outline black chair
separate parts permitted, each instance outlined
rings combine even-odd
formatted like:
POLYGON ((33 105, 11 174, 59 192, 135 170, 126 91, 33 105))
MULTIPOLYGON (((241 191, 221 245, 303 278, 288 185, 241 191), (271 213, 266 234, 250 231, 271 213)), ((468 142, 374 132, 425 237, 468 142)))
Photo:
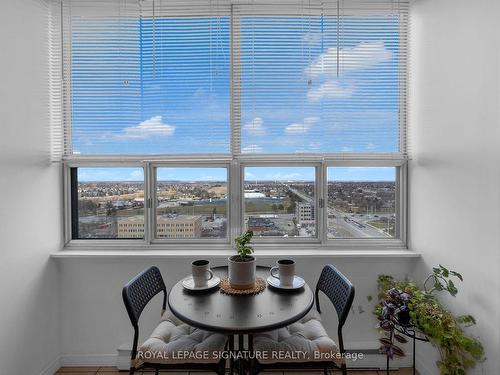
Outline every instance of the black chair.
MULTIPOLYGON (((151 266, 139 274, 126 284, 122 291, 122 297, 134 330, 134 335, 131 356, 131 364, 129 374, 133 375, 136 371, 146 369, 153 369, 157 375, 160 370, 192 370, 213 371, 221 375, 225 374, 225 360, 221 358, 218 362, 210 363, 182 363, 165 360, 160 363, 156 362, 149 362, 146 358, 138 359, 139 319, 146 305, 159 293, 163 293, 162 314, 162 318, 166 312, 167 291, 161 273, 157 267, 151 266)), ((183 328, 191 334, 195 333, 199 339, 200 333, 204 338, 209 337, 219 343, 223 340, 222 351, 226 348, 227 338, 223 335, 202 331, 186 325, 179 321, 178 326, 174 326, 174 329, 183 328)), ((169 319, 168 324, 171 323, 169 319)))
MULTIPOLYGON (((292 362, 281 361, 270 363, 265 363, 257 362, 255 366, 255 373, 265 370, 310 369, 323 369, 326 375, 329 369, 336 370, 341 370, 343 375, 347 375, 347 369, 345 361, 345 351, 342 330, 351 308, 355 293, 354 287, 350 281, 332 265, 325 265, 322 271, 316 286, 315 296, 317 313, 321 313, 319 298, 319 291, 323 292, 331 301, 337 313, 338 319, 338 325, 337 329, 338 337, 338 353, 342 358, 340 367, 335 361, 326 360, 328 361, 292 362)), ((283 329, 289 330, 288 334, 293 333, 291 329, 292 325, 283 329)), ((318 320, 314 323, 320 326, 324 330, 318 320)), ((259 350, 258 346, 254 344, 254 349, 259 350)), ((254 342, 258 339, 258 335, 255 335, 254 342)), ((264 344, 269 345, 269 341, 264 344)), ((303 341, 308 339, 301 338, 303 341)))

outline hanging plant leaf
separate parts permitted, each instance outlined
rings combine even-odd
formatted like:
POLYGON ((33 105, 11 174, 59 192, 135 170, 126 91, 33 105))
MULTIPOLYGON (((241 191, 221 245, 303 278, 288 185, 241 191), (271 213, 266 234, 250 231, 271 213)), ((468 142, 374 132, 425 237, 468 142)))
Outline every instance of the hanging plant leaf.
POLYGON ((398 334, 394 334, 394 338, 399 342, 402 343, 406 343, 409 341, 403 336, 398 334))
POLYGON ((405 355, 404 351, 402 349, 395 345, 393 345, 391 349, 392 349, 394 355, 400 357, 404 357, 405 355))
POLYGON ((441 290, 453 296, 457 295, 458 290, 455 284, 456 280, 449 280, 450 277, 456 277, 459 281, 463 280, 462 275, 455 271, 449 270, 441 265, 434 268, 423 284, 423 290, 418 288, 416 283, 408 279, 397 280, 387 275, 379 275, 378 292, 379 303, 373 311, 379 320, 380 333, 384 336, 380 339, 381 345, 379 351, 390 359, 404 356, 404 350, 395 344, 399 345, 408 342, 408 338, 397 332, 395 328, 401 324, 401 317, 402 313, 408 314, 417 331, 429 338, 432 343, 440 349, 441 359, 437 363, 441 375, 464 375, 479 362, 484 360, 484 349, 479 340, 468 335, 463 329, 476 322, 471 315, 455 316, 442 305, 438 298, 441 290), (432 289, 426 287, 427 280, 432 289))
POLYGON ((388 338, 387 338, 383 337, 385 338, 380 338, 379 340, 383 345, 387 346, 391 346, 393 345, 392 341, 388 338))
POLYGON ((450 271, 450 274, 457 277, 459 280, 463 282, 463 278, 461 274, 455 271, 450 271))
POLYGON ((449 270, 441 265, 440 263, 439 266, 441 269, 442 273, 444 277, 448 277, 449 275, 449 270))

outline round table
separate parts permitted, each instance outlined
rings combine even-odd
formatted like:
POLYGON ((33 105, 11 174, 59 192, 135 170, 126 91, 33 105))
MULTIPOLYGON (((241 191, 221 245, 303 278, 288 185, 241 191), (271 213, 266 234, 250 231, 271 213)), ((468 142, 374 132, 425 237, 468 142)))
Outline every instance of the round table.
MULTIPOLYGON (((202 292, 193 292, 183 288, 181 279, 170 291, 168 301, 170 309, 175 316, 189 325, 206 330, 229 334, 229 349, 235 352, 234 335, 238 337, 238 351, 245 350, 244 335, 247 336, 247 350, 253 353, 253 334, 276 329, 286 326, 297 321, 307 314, 313 306, 314 294, 308 285, 294 291, 286 291, 275 289, 269 286, 260 293, 255 295, 230 295, 223 293, 217 288, 202 292)), ((246 364, 242 361, 238 362, 239 374, 253 373, 252 359, 246 364)), ((216 267, 211 270, 220 278, 227 277, 228 267, 216 267)), ((257 267, 256 275, 266 280, 269 274, 270 268, 266 267, 257 267)), ((235 362, 231 358, 230 365, 230 374, 233 374, 235 362)))
MULTIPOLYGON (((299 320, 309 312, 313 305, 314 295, 307 283, 304 287, 294 291, 286 291, 278 290, 268 286, 261 293, 254 295, 230 295, 222 293, 218 288, 203 292, 194 292, 186 290, 180 280, 171 290, 169 294, 168 303, 172 313, 187 324, 206 330, 230 334, 248 334, 281 328, 299 320)), ((220 278, 227 277, 227 267, 216 267, 211 270, 220 278)), ((266 280, 270 269, 266 267, 257 267, 257 276, 266 280)))

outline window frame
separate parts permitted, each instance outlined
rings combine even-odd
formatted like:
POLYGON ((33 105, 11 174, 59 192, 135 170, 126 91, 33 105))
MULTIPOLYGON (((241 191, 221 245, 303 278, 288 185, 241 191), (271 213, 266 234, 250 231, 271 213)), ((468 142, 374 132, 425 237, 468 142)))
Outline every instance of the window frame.
POLYGON ((257 250, 294 248, 306 251, 312 249, 335 250, 350 250, 407 249, 407 216, 408 162, 406 158, 397 158, 388 155, 382 159, 379 155, 327 155, 239 155, 235 156, 185 155, 153 158, 149 156, 129 157, 112 157, 103 156, 81 157, 66 159, 63 164, 64 200, 64 235, 66 249, 108 249, 178 250, 180 244, 187 249, 197 250, 232 249, 235 237, 242 233, 244 226, 244 167, 314 167, 316 172, 315 201, 317 209, 316 226, 317 237, 313 238, 287 237, 256 238, 254 242, 257 250), (72 239, 71 184, 71 169, 80 167, 140 167, 144 168, 145 226, 145 235, 143 239, 72 239), (156 167, 226 167, 228 176, 227 184, 228 188, 227 215, 228 228, 226 238, 202 239, 157 239, 154 225, 156 212, 156 167), (397 229, 395 238, 377 238, 327 239, 327 216, 326 211, 328 175, 328 167, 396 167, 396 217, 397 229))
MULTIPOLYGON (((254 242, 257 251, 297 249, 306 254, 308 250, 374 250, 407 249, 408 227, 408 158, 406 154, 407 134, 407 87, 400 84, 400 111, 399 115, 400 153, 364 153, 298 154, 241 154, 241 73, 238 26, 238 18, 231 9, 230 20, 230 77, 229 100, 230 152, 226 154, 183 154, 154 156, 150 155, 67 155, 62 157, 63 189, 63 201, 64 249, 124 250, 166 250, 179 255, 179 245, 183 246, 182 250, 198 250, 202 251, 229 250, 234 248, 234 240, 244 229, 244 166, 315 166, 316 238, 256 238, 254 242), (72 239, 71 186, 71 169, 80 167, 142 167, 144 171, 144 197, 145 233, 143 239, 72 239), (225 239, 157 239, 155 223, 156 219, 156 168, 163 166, 189 167, 222 166, 227 167, 227 235, 225 239), (328 167, 396 167, 396 219, 397 229, 395 238, 375 238, 327 239, 328 167)), ((67 114, 60 130, 64 135, 64 147, 66 152, 71 151, 71 72, 67 64, 62 64, 62 111, 67 114)), ((403 80, 408 83, 407 61, 402 70, 403 80)))
POLYGON ((78 246, 81 245, 88 245, 90 241, 93 246, 106 246, 111 243, 115 245, 127 246, 128 245, 132 246, 136 245, 144 246, 147 242, 147 237, 146 222, 148 206, 147 202, 149 197, 147 190, 148 182, 147 170, 141 161, 116 161, 96 160, 89 163, 82 160, 74 159, 63 163, 63 182, 64 190, 63 194, 64 202, 64 239, 66 246, 69 244, 78 246), (98 168, 101 167, 111 168, 116 167, 125 167, 142 168, 144 173, 144 205, 145 227, 144 237, 141 239, 122 239, 118 238, 114 239, 73 239, 73 203, 72 198, 73 194, 72 177, 72 169, 76 168, 98 168))
POLYGON ((327 233, 328 221, 326 211, 328 210, 323 210, 325 215, 323 224, 325 232, 325 242, 338 244, 348 248, 354 242, 360 241, 356 247, 360 246, 364 243, 369 242, 374 246, 387 248, 391 248, 395 246, 398 248, 406 247, 407 237, 407 196, 406 192, 407 186, 407 161, 394 159, 391 163, 387 161, 373 160, 361 163, 346 160, 335 162, 328 161, 324 165, 324 173, 325 179, 324 184, 326 192, 324 197, 326 204, 328 201, 328 168, 357 167, 391 167, 395 168, 395 211, 396 219, 395 236, 392 238, 354 238, 350 239, 346 238, 327 238, 327 233))
POLYGON ((209 243, 226 244, 230 244, 230 227, 231 219, 230 202, 231 180, 231 170, 229 162, 223 162, 215 163, 209 160, 204 161, 194 161, 189 163, 185 162, 182 163, 174 161, 165 161, 147 162, 151 180, 149 188, 151 200, 149 205, 149 236, 151 244, 163 244, 168 243, 187 244, 204 244, 209 243), (227 226, 225 238, 175 238, 169 239, 157 237, 157 231, 156 224, 157 216, 156 212, 158 203, 157 196, 157 168, 168 168, 226 168, 227 197, 226 206, 227 226))
POLYGON ((256 237, 252 240, 256 243, 268 244, 270 243, 275 244, 279 243, 294 244, 321 244, 322 240, 322 235, 319 229, 321 227, 319 218, 319 214, 321 198, 321 182, 322 178, 321 174, 323 169, 320 162, 304 162, 300 161, 292 162, 277 162, 268 160, 266 161, 243 161, 240 162, 241 176, 241 188, 240 193, 242 197, 241 202, 241 231, 246 230, 245 223, 245 209, 244 186, 245 181, 244 176, 244 172, 245 168, 260 167, 278 168, 281 167, 307 167, 314 168, 315 172, 314 189, 315 196, 314 198, 315 208, 318 213, 315 220, 316 230, 316 237, 280 237, 276 236, 264 237, 256 237))

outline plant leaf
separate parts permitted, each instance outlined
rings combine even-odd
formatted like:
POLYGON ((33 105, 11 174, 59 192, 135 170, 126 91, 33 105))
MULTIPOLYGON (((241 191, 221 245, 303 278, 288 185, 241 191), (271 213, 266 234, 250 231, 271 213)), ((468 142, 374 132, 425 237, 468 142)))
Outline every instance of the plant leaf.
POLYGON ((379 339, 380 343, 387 346, 391 346, 393 345, 392 341, 388 338, 387 338, 384 337, 379 339))
POLYGON ((398 334, 394 334, 394 338, 399 342, 402 343, 406 343, 409 341, 403 336, 398 334))
POLYGON ((455 295, 459 292, 458 291, 454 284, 450 279, 448 282, 448 284, 447 289, 452 296, 457 296, 455 295))
POLYGON ((449 270, 444 267, 440 264, 439 265, 440 269, 441 268, 443 276, 445 277, 449 277, 449 270))
POLYGON ((392 349, 394 355, 401 357, 404 357, 405 355, 404 351, 399 347, 395 345, 393 345, 391 349, 392 349))
POLYGON ((450 275, 451 274, 455 276, 461 281, 463 282, 463 278, 461 274, 455 271, 450 271, 450 275))

